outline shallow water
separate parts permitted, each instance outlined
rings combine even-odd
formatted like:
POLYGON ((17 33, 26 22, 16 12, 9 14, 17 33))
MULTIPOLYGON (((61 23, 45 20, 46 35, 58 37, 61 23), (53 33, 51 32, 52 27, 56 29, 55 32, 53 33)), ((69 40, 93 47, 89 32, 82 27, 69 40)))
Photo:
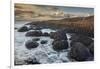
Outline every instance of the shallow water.
MULTIPOLYGON (((15 63, 18 64, 27 64, 23 61, 26 60, 29 58, 33 58, 31 59, 36 58, 38 62, 39 61, 41 64, 53 63, 57 63, 70 62, 70 61, 67 56, 68 50, 64 50, 60 52, 57 52, 52 49, 52 45, 53 39, 52 39, 49 37, 26 37, 25 34, 27 32, 17 32, 17 30, 15 30, 15 37, 14 35, 15 41, 15 56, 14 54, 15 58, 15 63), (35 38, 41 38, 39 39, 41 40, 37 41, 39 44, 40 45, 36 48, 30 50, 25 47, 25 43, 26 41, 34 39, 35 38), (47 40, 48 41, 47 44, 41 44, 40 42, 43 40, 47 40)), ((16 23, 15 26, 15 27, 19 28, 25 24, 27 22, 21 22, 20 24, 20 21, 16 23)), ((49 32, 54 32, 57 30, 53 30, 48 28, 49 29, 41 29, 41 30, 44 34, 44 32, 51 33, 49 32)), ((70 34, 66 34, 67 37, 66 38, 68 37, 68 42, 70 43, 69 37, 70 39, 70 34)), ((69 46, 70 48, 70 45, 69 46)))

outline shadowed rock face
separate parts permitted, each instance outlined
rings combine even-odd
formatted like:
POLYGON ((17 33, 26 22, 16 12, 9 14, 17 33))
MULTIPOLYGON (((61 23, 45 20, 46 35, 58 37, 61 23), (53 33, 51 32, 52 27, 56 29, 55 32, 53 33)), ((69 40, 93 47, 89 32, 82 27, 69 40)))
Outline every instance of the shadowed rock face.
MULTIPOLYGON (((90 52, 88 48, 81 43, 79 42, 77 42, 73 44, 70 51, 69 55, 71 58, 76 60, 77 61, 83 61, 90 60, 91 56, 92 57, 90 52)), ((93 60, 92 58, 91 60, 93 60)))

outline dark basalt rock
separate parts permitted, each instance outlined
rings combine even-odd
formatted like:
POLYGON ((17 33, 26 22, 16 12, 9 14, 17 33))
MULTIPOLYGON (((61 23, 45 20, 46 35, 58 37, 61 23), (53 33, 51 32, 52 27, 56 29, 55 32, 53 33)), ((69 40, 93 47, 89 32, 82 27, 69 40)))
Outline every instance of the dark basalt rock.
POLYGON ((42 32, 40 31, 28 31, 26 34, 26 36, 32 36, 30 37, 35 36, 42 36, 42 32))
POLYGON ((77 34, 73 34, 75 35, 71 35, 73 36, 69 39, 73 42, 80 42, 84 44, 86 46, 90 45, 93 41, 90 37, 82 35, 77 34))
POLYGON ((29 30, 27 26, 24 26, 20 28, 19 27, 18 32, 25 32, 29 30))
POLYGON ((60 51, 64 49, 67 49, 68 47, 68 42, 65 40, 58 40, 60 41, 55 41, 52 43, 54 51, 55 50, 56 51, 60 51))
POLYGON ((90 57, 92 57, 90 52, 88 48, 81 43, 80 42, 76 42, 75 44, 74 42, 69 53, 70 58, 75 59, 77 61, 88 61, 86 60, 90 59, 90 57))
POLYGON ((43 40, 39 43, 43 44, 47 44, 48 41, 47 40, 43 40))
POLYGON ((28 59, 24 61, 28 64, 40 64, 36 59, 28 58, 28 59))
POLYGON ((25 45, 27 49, 30 49, 37 48, 39 44, 38 43, 34 41, 34 42, 30 40, 26 42, 25 45))
POLYGON ((93 56, 94 56, 94 42, 92 43, 88 46, 88 48, 93 56))
POLYGON ((39 41, 41 39, 39 38, 36 38, 32 39, 32 41, 39 41))
POLYGON ((50 37, 54 39, 55 40, 67 40, 67 38, 66 33, 62 30, 60 30, 56 32, 51 32, 50 35, 50 37))
POLYGON ((41 35, 43 36, 50 36, 50 34, 46 32, 41 35))

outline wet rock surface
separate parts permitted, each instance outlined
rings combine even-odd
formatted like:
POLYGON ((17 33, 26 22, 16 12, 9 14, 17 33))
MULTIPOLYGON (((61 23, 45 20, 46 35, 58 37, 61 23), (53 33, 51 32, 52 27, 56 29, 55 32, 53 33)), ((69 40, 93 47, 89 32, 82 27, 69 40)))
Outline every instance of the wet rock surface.
POLYGON ((27 26, 23 26, 17 30, 19 31, 17 32, 25 32, 29 30, 27 26))
POLYGON ((29 37, 36 36, 42 36, 42 32, 40 31, 28 31, 26 34, 26 36, 31 36, 29 37))
POLYGON ((90 37, 78 34, 73 34, 75 35, 71 35, 73 36, 69 39, 73 41, 71 42, 80 42, 87 46, 91 44, 93 41, 90 37))
POLYGON ((43 44, 47 44, 48 41, 47 40, 43 40, 39 43, 43 44))
POLYGON ((55 50, 56 51, 60 51, 64 49, 67 49, 68 47, 68 42, 65 40, 58 40, 60 41, 55 41, 52 43, 54 51, 55 50))
POLYGON ((36 38, 32 39, 32 41, 39 41, 41 39, 39 38, 36 38))
POLYGON ((56 32, 51 32, 50 35, 50 37, 54 39, 55 40, 67 40, 66 33, 63 31, 60 30, 56 32))
POLYGON ((42 34, 42 36, 50 36, 50 34, 45 32, 45 33, 42 34))
POLYGON ((29 41, 26 42, 25 45, 27 49, 32 49, 38 47, 39 44, 37 42, 29 40, 29 41))
POLYGON ((85 61, 90 58, 92 57, 92 56, 88 48, 81 43, 80 42, 77 42, 73 43, 69 54, 70 58, 72 58, 76 60, 77 61, 85 61))

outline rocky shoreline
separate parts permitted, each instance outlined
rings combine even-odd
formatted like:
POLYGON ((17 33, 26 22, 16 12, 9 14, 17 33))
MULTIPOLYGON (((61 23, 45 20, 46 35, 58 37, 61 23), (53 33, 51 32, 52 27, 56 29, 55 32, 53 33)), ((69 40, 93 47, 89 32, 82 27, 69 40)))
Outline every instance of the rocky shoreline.
MULTIPOLYGON (((90 31, 83 30, 83 27, 81 31, 81 29, 79 29, 79 27, 75 29, 75 28, 72 29, 71 27, 67 28, 69 27, 65 27, 66 25, 64 26, 63 24, 62 26, 56 23, 57 24, 52 24, 52 22, 55 22, 53 21, 45 21, 40 22, 34 22, 28 23, 23 26, 19 28, 16 28, 14 29, 18 31, 16 32, 20 32, 24 33, 25 31, 25 35, 23 36, 27 37, 31 37, 29 38, 36 37, 38 38, 36 38, 31 40, 26 41, 24 45, 27 50, 31 50, 31 51, 39 47, 39 44, 42 44, 40 45, 44 45, 48 44, 49 41, 44 39, 45 40, 41 40, 41 41, 40 40, 41 39, 37 37, 41 37, 46 37, 44 38, 49 37, 50 39, 54 39, 53 40, 51 43, 51 45, 50 45, 53 50, 57 53, 58 53, 58 57, 61 57, 59 56, 62 51, 66 50, 68 51, 64 53, 68 54, 67 53, 69 54, 66 56, 69 60, 69 61, 66 60, 68 59, 60 61, 63 62, 75 62, 79 61, 77 62, 84 61, 93 61, 94 59, 94 39, 93 41, 94 33, 92 29, 92 33, 90 29, 90 31), (52 29, 57 31, 51 32, 44 32, 44 33, 40 30, 43 29, 49 29, 47 28, 52 29), (67 33, 71 34, 70 35, 70 38, 68 38, 67 33), (41 42, 40 43, 37 42, 39 41, 41 42), (51 22, 49 23, 47 22, 51 22), (70 39, 70 43, 69 41, 70 39)), ((43 64, 41 61, 41 57, 30 57, 24 60, 22 61, 24 62, 18 62, 17 58, 16 60, 16 55, 15 57, 15 65, 31 64, 43 64), (40 59, 39 60, 37 59, 39 58, 40 59)), ((45 59, 47 61, 43 63, 46 63, 47 63, 48 59, 48 58, 45 57, 48 57, 45 53, 44 55, 44 52, 40 52, 38 53, 34 53, 38 55, 41 54, 45 59)), ((52 60, 50 61, 53 61, 49 63, 56 63, 52 60)), ((50 54, 52 53, 48 53, 46 54, 50 54)), ((54 59, 57 60, 57 58, 54 59)), ((60 62, 59 60, 58 64, 60 62)), ((50 59, 52 58, 49 58, 49 60, 50 59)))

